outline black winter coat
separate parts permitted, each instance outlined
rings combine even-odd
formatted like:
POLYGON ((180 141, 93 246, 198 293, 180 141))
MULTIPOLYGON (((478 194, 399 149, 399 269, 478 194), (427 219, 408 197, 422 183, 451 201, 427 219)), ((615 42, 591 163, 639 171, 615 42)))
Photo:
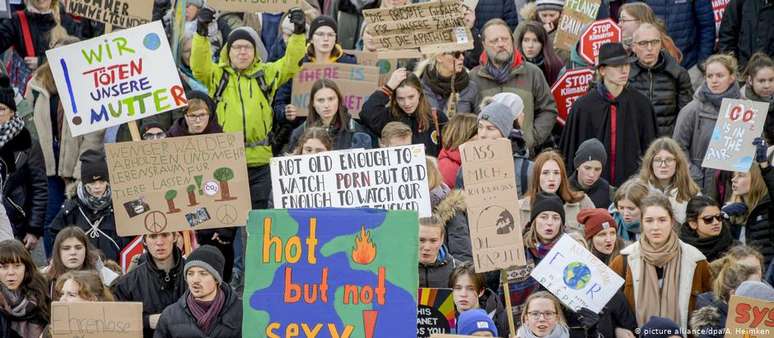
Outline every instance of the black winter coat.
POLYGON ((42 237, 48 199, 47 180, 42 152, 39 142, 32 139, 26 127, 22 132, 0 150, 0 158, 13 162, 12 168, 2 188, 4 198, 3 202, 5 209, 13 228, 14 235, 19 238, 23 238, 27 233, 42 237))
POLYGON ((420 263, 418 265, 419 281, 419 288, 448 288, 450 275, 459 263, 451 254, 447 253, 446 248, 442 247, 435 263, 428 265, 420 263))
POLYGON ((66 200, 50 225, 50 229, 54 237, 65 227, 74 225, 77 226, 87 233, 92 230, 92 224, 98 226, 99 232, 96 232, 95 237, 90 238, 91 243, 104 254, 106 258, 118 262, 121 250, 133 239, 130 237, 120 237, 117 232, 112 204, 99 211, 95 211, 80 201, 76 195, 71 198, 66 200))
MULTIPOLYGON (((326 128, 333 142, 333 146, 332 150, 343 150, 359 148, 370 149, 378 145, 378 142, 375 142, 376 138, 371 135, 363 126, 348 116, 343 126, 339 127, 332 126, 326 128)), ((293 130, 287 147, 286 152, 292 152, 298 145, 298 141, 303 135, 307 127, 306 120, 303 124, 293 130)), ((346 109, 344 106, 339 109, 346 109)))
POLYGON ((692 100, 694 92, 688 72, 677 63, 668 53, 661 51, 658 62, 650 69, 644 67, 638 62, 632 63, 629 78, 629 86, 646 96, 653 105, 657 120, 659 136, 672 136, 679 111, 692 100))
MULTIPOLYGON (((25 10, 33 46, 35 53, 39 61, 39 66, 45 58, 45 51, 49 49, 49 32, 56 24, 52 14, 45 14, 31 13, 25 10)), ((9 19, 0 19, 0 54, 13 46, 22 58, 29 56, 25 47, 21 25, 18 15, 15 11, 9 19)))
POLYGON ((577 181, 578 174, 576 170, 571 176, 569 180, 573 188, 578 191, 583 191, 593 202, 596 208, 601 208, 605 209, 609 208, 612 203, 612 198, 615 191, 605 179, 600 177, 592 186, 586 189, 577 181))
POLYGON ((619 290, 604 307, 597 325, 597 331, 605 338, 615 338, 615 328, 623 328, 635 333, 635 329, 638 327, 634 311, 630 308, 626 298, 622 291, 619 290))
POLYGON ((504 20, 508 25, 512 32, 518 24, 518 12, 514 1, 510 0, 480 0, 475 9, 475 15, 476 19, 474 25, 475 29, 480 32, 486 22, 492 19, 497 18, 504 20))
POLYGON ((723 15, 722 21, 719 31, 719 48, 721 52, 732 53, 738 58, 740 69, 744 69, 750 57, 757 51, 762 51, 769 55, 774 55, 774 18, 774 0, 731 0, 728 4, 723 15))
MULTIPOLYGON (((766 168, 761 170, 765 182, 769 192, 751 211, 744 225, 745 229, 745 243, 758 249, 764 257, 764 262, 763 267, 767 267, 774 257, 774 228, 769 221, 774 219, 774 203, 772 203, 772 196, 774 193, 774 169, 771 165, 766 168)), ((731 226, 732 232, 736 238, 739 238, 742 226, 741 224, 736 224, 731 226)))
POLYGON ((168 273, 158 268, 149 253, 145 253, 142 258, 144 261, 132 270, 115 280, 110 287, 117 301, 131 301, 143 303, 143 338, 152 338, 155 331, 149 328, 149 315, 162 313, 165 308, 175 303, 188 289, 184 277, 184 259, 179 249, 175 247, 173 253, 175 262, 174 266, 168 273))
POLYGON ((226 297, 223 307, 220 312, 214 320, 214 324, 209 334, 204 333, 197 325, 197 321, 188 308, 186 301, 190 291, 186 291, 177 302, 167 307, 163 312, 158 324, 157 329, 153 337, 156 338, 174 338, 237 337, 242 337, 242 315, 243 311, 241 298, 226 284, 222 283, 219 292, 224 292, 226 297))

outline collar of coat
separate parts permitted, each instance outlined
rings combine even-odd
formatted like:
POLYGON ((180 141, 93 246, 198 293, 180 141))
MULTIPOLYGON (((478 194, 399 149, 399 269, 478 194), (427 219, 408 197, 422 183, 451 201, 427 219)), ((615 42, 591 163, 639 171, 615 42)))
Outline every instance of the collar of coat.
MULTIPOLYGON (((514 47, 513 54, 513 59, 510 66, 512 70, 520 67, 524 63, 524 58, 522 54, 518 49, 514 47)), ((489 63, 489 59, 486 50, 484 50, 481 55, 479 60, 481 66, 485 66, 489 63)), ((482 71, 486 67, 481 67, 482 71)))

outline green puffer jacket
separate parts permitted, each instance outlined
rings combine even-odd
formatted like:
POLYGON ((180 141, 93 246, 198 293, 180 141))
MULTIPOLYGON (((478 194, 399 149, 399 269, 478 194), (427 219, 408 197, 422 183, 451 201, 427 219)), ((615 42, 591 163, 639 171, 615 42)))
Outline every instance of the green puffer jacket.
POLYGON ((192 71, 195 78, 207 86, 210 95, 214 96, 224 72, 229 73, 228 82, 217 106, 217 119, 225 132, 244 132, 247 167, 267 166, 272 156, 268 135, 272 128, 273 114, 271 102, 277 89, 292 78, 301 69, 299 64, 305 53, 305 35, 296 33, 289 38, 285 55, 280 59, 271 63, 263 63, 257 56, 251 66, 239 73, 230 66, 227 44, 221 49, 219 63, 212 62, 212 55, 208 39, 195 33, 193 41, 190 62, 192 71), (260 74, 263 74, 264 91, 261 90, 260 74))

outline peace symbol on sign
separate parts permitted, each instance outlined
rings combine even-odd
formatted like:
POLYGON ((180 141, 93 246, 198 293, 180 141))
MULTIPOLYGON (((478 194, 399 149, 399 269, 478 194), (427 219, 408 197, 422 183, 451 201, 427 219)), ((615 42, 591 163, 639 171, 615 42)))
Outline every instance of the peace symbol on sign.
POLYGON ((216 212, 216 217, 222 224, 227 225, 234 225, 238 218, 238 213, 235 207, 227 204, 227 205, 220 206, 216 212))
POLYGON ((146 229, 152 233, 159 233, 163 231, 167 226, 167 219, 163 212, 157 211, 152 211, 146 215, 144 221, 146 229))

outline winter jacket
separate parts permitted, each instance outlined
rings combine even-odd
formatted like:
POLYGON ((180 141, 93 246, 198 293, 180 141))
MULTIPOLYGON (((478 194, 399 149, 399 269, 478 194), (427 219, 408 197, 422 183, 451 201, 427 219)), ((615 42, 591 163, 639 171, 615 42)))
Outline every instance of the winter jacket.
MULTIPOLYGON (((347 118, 343 126, 338 128, 334 126, 324 127, 328 132, 333 142, 333 150, 342 150, 362 148, 365 149, 371 149, 374 144, 375 138, 373 138, 363 126, 346 114, 347 118)), ((297 143, 304 133, 307 127, 307 122, 304 122, 302 125, 294 129, 291 136, 290 141, 287 146, 287 152, 292 152, 298 145, 297 143)), ((340 109, 346 109, 343 105, 340 109)))
POLYGON ((570 176, 569 181, 573 189, 577 191, 583 191, 586 195, 593 203, 596 208, 600 208, 607 209, 612 203, 612 198, 614 195, 615 190, 604 178, 600 177, 591 187, 585 188, 577 181, 578 174, 577 171, 570 176))
POLYGON ((486 51, 481 56, 481 65, 470 71, 471 81, 477 82, 479 89, 478 104, 485 97, 494 95, 501 92, 512 92, 518 94, 524 102, 524 122, 521 126, 529 153, 533 154, 534 150, 549 139, 556 120, 557 108, 549 86, 540 68, 523 60, 522 53, 515 49, 514 56, 508 81, 499 85, 486 69, 486 65, 489 61, 486 51))
POLYGON ((767 140, 768 144, 774 144, 774 99, 769 99, 762 97, 758 95, 753 91, 751 86, 746 85, 741 88, 741 95, 742 99, 755 101, 767 103, 769 104, 769 109, 766 117, 764 126, 763 137, 767 140))
POLYGON ((687 69, 701 63, 713 53, 715 45, 715 24, 714 13, 711 2, 706 0, 644 0, 652 8, 657 17, 663 21, 667 29, 667 33, 674 41, 678 48, 682 51, 683 57, 682 66, 687 69))
POLYGON ((626 298, 623 292, 619 289, 613 296, 604 307, 600 314, 600 318, 597 324, 597 331, 605 338, 615 338, 615 328, 622 328, 634 332, 638 326, 636 320, 636 316, 634 312, 629 306, 626 298))
POLYGON ((443 178, 443 182, 450 188, 455 188, 456 178, 461 166, 461 160, 459 148, 453 149, 441 149, 441 150, 438 156, 438 168, 443 178))
POLYGON ((648 97, 654 108, 658 125, 658 136, 672 136, 679 111, 692 100, 693 90, 690 77, 687 71, 678 64, 669 54, 662 50, 656 64, 650 68, 645 67, 639 62, 632 63, 629 75, 629 86, 648 97))
POLYGON ((184 338, 227 337, 242 337, 242 301, 237 293, 227 284, 221 283, 218 292, 225 292, 225 300, 222 308, 213 321, 213 325, 209 332, 205 333, 197 326, 197 320, 188 308, 187 301, 190 291, 186 291, 175 303, 169 306, 164 310, 160 319, 155 333, 153 338, 184 338))
POLYGON ((188 289, 183 270, 185 261, 179 249, 173 246, 174 266, 167 272, 158 268, 149 252, 143 253, 143 262, 129 272, 115 280, 111 287, 113 293, 117 301, 138 302, 143 302, 143 338, 153 338, 154 330, 149 327, 149 316, 162 313, 166 307, 176 302, 188 289))
POLYGON ((495 18, 503 19, 508 25, 512 32, 518 24, 518 14, 514 0, 480 0, 475 9, 475 22, 474 27, 477 31, 481 31, 486 22, 495 18))
MULTIPOLYGON (((38 59, 38 65, 42 64, 45 59, 45 53, 49 48, 49 32, 57 25, 52 13, 46 14, 34 13, 24 9, 28 24, 33 48, 35 55, 38 59)), ((0 53, 1 53, 12 47, 22 58, 32 56, 27 51, 24 41, 23 29, 17 12, 13 12, 10 19, 0 19, 0 53)))
MULTIPOLYGON (((473 81, 469 81, 468 85, 464 88, 455 88, 455 90, 458 95, 458 100, 456 106, 456 113, 475 113, 477 110, 477 103, 478 87, 477 83, 473 81)), ((417 74, 422 85, 423 91, 431 106, 449 117, 449 115, 447 111, 449 96, 444 97, 439 93, 435 93, 430 86, 430 79, 422 74, 417 74)), ((429 64, 427 67, 431 67, 429 64)), ((468 70, 462 70, 466 72, 468 70)))
POLYGON ((444 245, 448 253, 458 260, 465 262, 472 262, 472 249, 464 193, 460 190, 453 190, 434 208, 434 213, 438 218, 439 222, 445 226, 446 236, 444 245))
POLYGON ((102 251, 107 259, 118 262, 121 250, 131 241, 132 237, 122 237, 117 234, 114 212, 112 204, 99 211, 93 211, 76 196, 72 196, 70 199, 66 200, 59 211, 50 224, 50 229, 54 237, 65 227, 73 225, 77 226, 87 233, 94 247, 102 251))
MULTIPOLYGON (((708 296, 712 297, 710 304, 701 307, 692 313, 689 322, 691 329, 696 331, 695 337, 700 338, 723 338, 725 334, 726 321, 728 313, 728 303, 725 302, 715 297, 710 293, 704 293, 699 295, 699 299, 708 296)), ((697 299, 697 307, 700 305, 697 299)))
POLYGON ((15 160, 15 170, 9 174, 7 180, 2 188, 3 204, 14 231, 14 235, 18 238, 22 238, 27 234, 32 234, 39 237, 43 234, 44 221, 48 204, 48 186, 42 154, 39 142, 31 139, 30 134, 25 127, 20 134, 0 150, 3 159, 9 157, 15 160))
MULTIPOLYGON (((688 316, 695 308, 696 297, 699 293, 710 291, 712 287, 712 281, 708 263, 703 255, 699 250, 692 246, 680 241, 681 253, 681 258, 679 274, 678 296, 677 303, 681 321, 678 326, 687 328, 688 316)), ((623 291, 632 310, 636 309, 638 301, 637 295, 642 279, 642 261, 640 243, 636 242, 620 251, 620 255, 614 258, 609 267, 625 279, 623 291), (627 262, 623 263, 625 258, 627 262)))
POLYGON ((718 35, 719 39, 718 43, 720 51, 726 53, 732 53, 738 58, 740 69, 744 69, 751 56, 758 51, 762 51, 769 55, 774 55, 774 25, 770 24, 774 21, 774 0, 731 0, 725 9, 718 35))
POLYGON ((263 63, 256 57, 252 65, 242 72, 235 71, 230 65, 227 43, 221 51, 219 64, 213 63, 209 43, 206 37, 194 34, 190 62, 195 78, 207 86, 211 97, 215 94, 222 77, 228 73, 228 80, 216 110, 218 120, 225 132, 243 132, 245 136, 245 153, 248 167, 255 167, 267 165, 272 157, 272 152, 268 137, 272 128, 273 118, 271 102, 279 87, 291 79, 300 69, 299 61, 303 58, 305 37, 301 34, 294 34, 289 38, 287 51, 283 58, 273 63, 263 63))
POLYGON ((774 203, 772 203, 772 195, 774 195, 774 169, 771 165, 766 168, 761 168, 762 175, 769 192, 750 212, 746 220, 745 224, 734 224, 730 227, 735 238, 739 239, 743 229, 744 231, 745 244, 752 246, 759 250, 764 257, 764 263, 761 267, 767 267, 774 257, 774 229, 769 220, 774 219, 774 203))
POLYGON ((437 257, 436 262, 428 265, 421 263, 418 264, 419 284, 419 288, 444 288, 448 287, 451 274, 456 267, 460 262, 455 258, 442 246, 437 257))
MULTIPOLYGON (((583 225, 577 222, 577 214, 583 209, 591 209, 595 208, 595 205, 589 197, 590 196, 584 194, 584 196, 582 200, 578 202, 568 202, 564 203, 565 219, 565 232, 575 232, 581 235, 584 235, 585 230, 583 225)), ((526 196, 519 201, 520 207, 520 219, 523 224, 528 224, 531 219, 531 202, 530 197, 526 196)))
POLYGON ((360 121, 372 134, 380 136, 383 128, 388 123, 394 121, 403 122, 411 128, 412 132, 412 144, 425 144, 425 153, 430 156, 437 156, 440 150, 440 139, 443 128, 448 121, 446 115, 440 112, 437 114, 438 126, 440 130, 436 130, 436 126, 432 117, 424 130, 420 130, 419 126, 419 122, 414 115, 404 115, 400 117, 395 117, 389 110, 388 104, 391 98, 383 90, 376 90, 373 94, 368 97, 359 116, 360 121))

